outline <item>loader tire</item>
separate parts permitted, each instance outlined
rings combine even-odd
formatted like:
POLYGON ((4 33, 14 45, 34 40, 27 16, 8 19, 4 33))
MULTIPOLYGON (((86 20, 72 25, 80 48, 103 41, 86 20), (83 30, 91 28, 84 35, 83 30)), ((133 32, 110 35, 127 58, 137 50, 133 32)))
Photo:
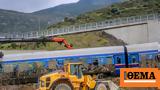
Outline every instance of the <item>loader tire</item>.
POLYGON ((72 90, 70 86, 64 83, 60 84, 58 84, 55 88, 55 90, 72 90))
POLYGON ((73 90, 73 88, 69 82, 63 81, 62 81, 55 83, 55 84, 52 89, 53 90, 73 90))
POLYGON ((103 83, 99 83, 98 85, 97 83, 95 90, 108 90, 106 85, 103 83))

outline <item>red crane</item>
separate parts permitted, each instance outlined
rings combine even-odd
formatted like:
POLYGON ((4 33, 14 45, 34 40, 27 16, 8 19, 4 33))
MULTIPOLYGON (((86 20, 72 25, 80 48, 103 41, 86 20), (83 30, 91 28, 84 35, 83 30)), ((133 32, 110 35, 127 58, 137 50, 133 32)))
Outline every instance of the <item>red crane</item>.
POLYGON ((66 40, 63 38, 52 38, 52 40, 53 42, 64 43, 65 47, 69 49, 72 49, 72 44, 68 44, 66 40))
POLYGON ((55 37, 51 37, 47 38, 34 38, 30 39, 18 38, 10 38, 4 39, 0 39, 0 43, 5 43, 18 42, 57 42, 61 44, 63 43, 64 44, 66 48, 71 49, 72 49, 72 44, 67 43, 67 40, 63 38, 55 37))

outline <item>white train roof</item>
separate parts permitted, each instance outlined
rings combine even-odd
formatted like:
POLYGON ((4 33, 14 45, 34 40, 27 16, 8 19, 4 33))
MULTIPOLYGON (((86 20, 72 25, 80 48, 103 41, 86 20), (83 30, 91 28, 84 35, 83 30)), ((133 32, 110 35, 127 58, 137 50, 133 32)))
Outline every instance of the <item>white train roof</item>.
POLYGON ((123 52, 123 47, 121 46, 115 46, 111 47, 106 47, 90 48, 78 49, 68 50, 52 51, 36 52, 31 53, 17 54, 6 55, 3 57, 3 61, 18 60, 26 60, 30 59, 45 58, 52 58, 61 57, 76 56, 86 55, 99 54, 105 54, 118 53, 123 52))
MULTIPOLYGON (((24 60, 28 60, 42 58, 52 58, 61 57, 76 56, 88 55, 99 54, 107 54, 120 53, 124 52, 124 50, 123 46, 113 46, 111 47, 105 47, 89 48, 79 49, 67 50, 51 51, 34 52, 27 53, 17 54, 12 54, 4 55, 3 59, 1 60, 5 61, 24 60)), ((147 43, 143 44, 139 44, 131 45, 127 45, 128 52, 138 52, 145 51, 154 50, 158 50, 159 48, 159 44, 157 43, 147 43)))
POLYGON ((3 52, 5 56, 6 55, 17 54, 29 53, 38 52, 43 52, 47 50, 0 50, 0 52, 3 52))
POLYGON ((155 43, 151 43, 137 44, 129 45, 127 46, 128 52, 139 52, 146 51, 155 50, 159 50, 159 43, 157 42, 153 42, 155 43))

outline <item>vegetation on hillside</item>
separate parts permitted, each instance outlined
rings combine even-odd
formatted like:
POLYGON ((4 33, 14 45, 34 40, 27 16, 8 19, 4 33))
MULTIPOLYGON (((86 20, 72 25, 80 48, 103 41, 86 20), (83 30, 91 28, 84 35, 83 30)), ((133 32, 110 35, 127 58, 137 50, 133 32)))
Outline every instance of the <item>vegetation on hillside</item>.
MULTIPOLYGON (((141 15, 153 13, 160 13, 160 0, 126 0, 125 2, 119 3, 114 4, 108 7, 91 12, 86 13, 78 16, 79 17, 73 18, 71 18, 65 17, 63 22, 60 22, 56 24, 49 26, 48 29, 66 27, 70 25, 77 25, 85 23, 95 22, 98 21, 102 21, 108 19, 123 17, 127 17, 132 16, 141 15)), ((57 36, 66 38, 69 42, 73 44, 74 48, 82 48, 93 47, 106 46, 117 45, 121 45, 124 43, 120 40, 118 40, 112 36, 108 34, 103 35, 105 34, 102 32, 87 32, 89 33, 84 33, 72 35, 57 36)), ((2 49, 43 49, 52 50, 61 49, 65 49, 63 46, 56 43, 25 43, 21 44, 17 43, 12 43, 10 44, 1 44, 0 47, 2 49)))
MULTIPOLYGON (((120 40, 118 40, 114 37, 111 35, 105 33, 101 31, 97 31, 99 32, 91 32, 76 34, 72 35, 68 35, 58 36, 59 37, 65 38, 68 42, 68 43, 73 44, 73 48, 84 48, 93 47, 110 46, 120 45, 124 44, 124 42, 120 40)), ((4 50, 8 49, 8 50, 12 49, 31 50, 58 50, 67 49, 63 46, 65 45, 61 45, 55 42, 49 42, 47 43, 14 43, 4 44, 0 44, 0 49, 6 49, 4 50)))
POLYGON ((69 17, 64 18, 64 22, 60 22, 56 24, 52 25, 49 27, 48 28, 48 29, 55 28, 65 27, 71 25, 77 25, 85 23, 95 22, 97 21, 101 21, 114 18, 127 17, 139 15, 144 15, 154 13, 159 13, 160 11, 160 0, 126 0, 125 2, 119 3, 114 4, 108 7, 91 12, 89 12, 85 14, 80 15, 74 19, 75 18, 67 18, 69 17))

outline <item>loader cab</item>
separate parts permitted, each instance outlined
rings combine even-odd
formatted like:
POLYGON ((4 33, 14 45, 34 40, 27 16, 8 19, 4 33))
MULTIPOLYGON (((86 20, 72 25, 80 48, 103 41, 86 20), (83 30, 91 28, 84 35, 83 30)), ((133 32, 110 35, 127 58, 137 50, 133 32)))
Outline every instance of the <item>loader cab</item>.
POLYGON ((82 70, 82 64, 80 63, 70 63, 69 68, 70 72, 69 70, 69 74, 72 76, 75 76, 79 79, 81 79, 83 75, 82 70))
POLYGON ((81 90, 80 88, 84 88, 82 90, 87 90, 86 88, 88 87, 93 89, 95 87, 96 83, 97 82, 93 79, 92 78, 90 75, 84 75, 83 73, 84 65, 83 67, 82 63, 70 63, 66 66, 68 66, 69 73, 68 71, 69 75, 68 77, 69 79, 72 83, 72 85, 76 88, 78 88, 74 90, 79 90, 80 89, 81 90))

